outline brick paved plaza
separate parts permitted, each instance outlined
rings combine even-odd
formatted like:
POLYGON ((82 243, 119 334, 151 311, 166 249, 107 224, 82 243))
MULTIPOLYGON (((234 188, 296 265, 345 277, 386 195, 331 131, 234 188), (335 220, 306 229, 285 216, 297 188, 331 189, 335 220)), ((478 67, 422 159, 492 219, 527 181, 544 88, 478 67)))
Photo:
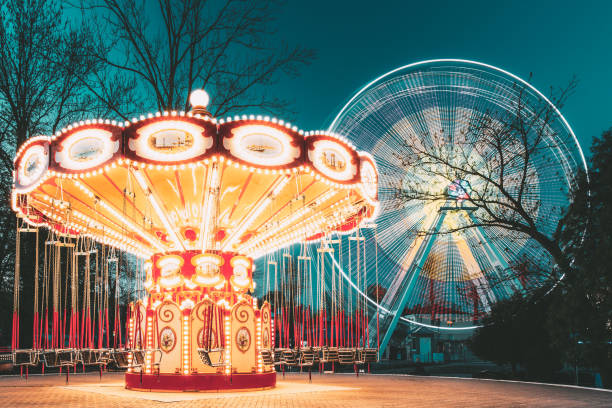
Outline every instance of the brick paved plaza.
POLYGON ((118 373, 107 373, 99 381, 98 374, 71 375, 69 385, 65 385, 65 378, 57 375, 32 376, 27 380, 14 376, 0 378, 0 407, 148 407, 300 407, 542 407, 612 407, 612 392, 544 385, 483 380, 429 377, 380 375, 363 375, 358 378, 350 375, 336 374, 313 374, 312 383, 308 383, 308 374, 287 374, 284 379, 279 373, 277 388, 271 390, 224 394, 216 393, 156 393, 125 390, 122 385, 122 375, 118 373))

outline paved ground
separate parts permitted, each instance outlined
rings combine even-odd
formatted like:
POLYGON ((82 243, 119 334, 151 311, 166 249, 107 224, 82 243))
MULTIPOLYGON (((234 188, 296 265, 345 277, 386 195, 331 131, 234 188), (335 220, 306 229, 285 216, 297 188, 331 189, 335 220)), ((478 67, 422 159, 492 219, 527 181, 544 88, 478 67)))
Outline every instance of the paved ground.
POLYGON ((465 379, 384 375, 361 375, 358 379, 351 375, 335 374, 313 374, 312 384, 308 383, 307 375, 287 374, 284 380, 279 373, 277 389, 272 390, 228 394, 206 393, 149 393, 124 390, 121 384, 122 375, 109 373, 104 375, 101 382, 96 374, 71 375, 69 386, 65 385, 65 378, 57 375, 31 376, 27 381, 18 377, 0 377, 0 407, 101 407, 105 408, 118 407, 288 407, 306 408, 313 407, 544 407, 612 407, 612 392, 534 384, 465 379))

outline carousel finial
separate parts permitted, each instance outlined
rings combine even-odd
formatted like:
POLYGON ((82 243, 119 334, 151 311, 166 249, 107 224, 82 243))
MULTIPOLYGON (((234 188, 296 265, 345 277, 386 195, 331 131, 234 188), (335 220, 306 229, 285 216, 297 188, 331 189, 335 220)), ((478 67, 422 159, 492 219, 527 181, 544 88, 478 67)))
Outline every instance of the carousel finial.
POLYGON ((191 92, 189 97, 189 101, 192 107, 192 113, 197 114, 208 116, 212 116, 211 115, 206 108, 210 100, 210 98, 208 94, 205 90, 201 89, 196 89, 191 92))

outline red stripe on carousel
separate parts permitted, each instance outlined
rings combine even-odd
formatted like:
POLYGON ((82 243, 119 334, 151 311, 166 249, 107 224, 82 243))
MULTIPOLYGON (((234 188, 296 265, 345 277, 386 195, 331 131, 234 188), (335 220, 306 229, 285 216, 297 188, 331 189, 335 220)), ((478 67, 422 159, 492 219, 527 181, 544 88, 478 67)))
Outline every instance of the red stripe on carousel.
POLYGON ((222 374, 195 374, 187 375, 165 374, 153 374, 125 373, 126 388, 138 390, 163 391, 208 391, 248 389, 261 389, 274 387, 276 383, 276 371, 267 373, 247 374, 233 374, 230 376, 222 374))
POLYGON ((245 182, 240 191, 240 193, 238 197, 235 201, 229 214, 227 219, 231 219, 236 208, 238 204, 241 200, 254 173, 250 172, 249 173, 245 182))
POLYGON ((49 335, 48 326, 49 322, 48 313, 48 308, 45 309, 44 325, 45 349, 48 349, 49 347, 49 335))
POLYGON ((19 331, 19 327, 18 320, 19 322, 19 317, 16 311, 13 312, 12 321, 12 332, 11 345, 12 349, 16 349, 19 348, 19 343, 18 339, 19 331))
POLYGON ((120 317, 120 311, 117 305, 115 305, 114 321, 113 328, 113 348, 122 348, 121 324, 120 317))
POLYGON ((355 341, 355 347, 359 347, 361 331, 361 312, 359 309, 355 312, 354 321, 355 341))
POLYGON ((57 311, 53 310, 52 312, 50 325, 51 325, 51 348, 55 348, 57 347, 56 343, 57 321, 57 311))
POLYGON ((102 310, 100 307, 98 310, 98 320, 97 324, 98 328, 97 345, 97 348, 100 349, 102 348, 103 340, 103 317, 102 310))
POLYGON ((306 307, 305 320, 305 326, 306 340, 308 345, 311 346, 313 345, 312 341, 311 330, 311 324, 310 307, 306 307))
MULTIPOLYGON (((37 332, 38 326, 38 322, 39 318, 38 313, 39 312, 35 311, 33 317, 33 326, 32 341, 32 345, 33 349, 38 349, 38 342, 37 344, 38 336, 38 330, 37 332)), ((34 307, 37 308, 37 305, 34 307)))
POLYGON ((106 336, 106 348, 109 348, 109 337, 110 333, 109 328, 109 320, 108 307, 106 307, 105 310, 104 314, 105 316, 106 336))
POLYGON ((177 189, 179 193, 179 195, 181 202, 182 206, 185 207, 185 201, 182 186, 181 184, 179 175, 178 170, 175 170, 174 173, 177 185, 177 189))

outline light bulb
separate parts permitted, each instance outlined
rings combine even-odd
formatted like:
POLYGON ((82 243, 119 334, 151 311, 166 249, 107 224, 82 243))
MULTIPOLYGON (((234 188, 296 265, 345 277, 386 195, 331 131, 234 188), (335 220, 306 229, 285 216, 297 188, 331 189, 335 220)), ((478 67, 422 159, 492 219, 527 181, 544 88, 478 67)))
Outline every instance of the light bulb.
POLYGON ((190 95, 189 100, 190 103, 193 108, 199 107, 203 107, 204 108, 208 105, 209 101, 209 96, 206 91, 205 91, 201 89, 197 89, 193 91, 192 91, 190 95))

